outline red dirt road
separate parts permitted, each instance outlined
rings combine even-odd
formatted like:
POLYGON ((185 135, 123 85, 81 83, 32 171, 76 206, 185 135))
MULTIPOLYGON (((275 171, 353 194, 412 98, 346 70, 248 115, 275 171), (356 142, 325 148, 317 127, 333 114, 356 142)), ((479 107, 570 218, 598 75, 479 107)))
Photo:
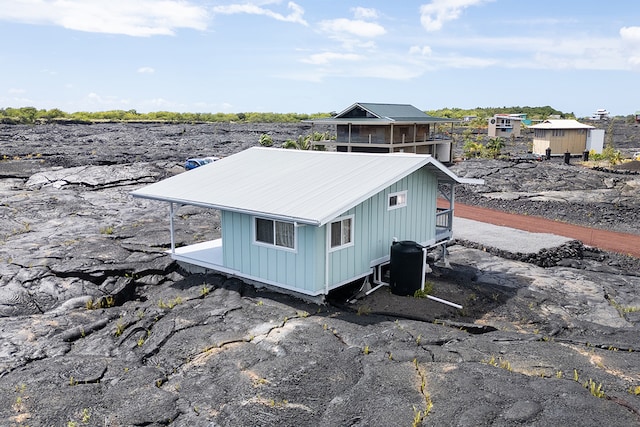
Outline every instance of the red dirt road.
POLYGON ((455 203, 454 210, 454 215, 458 217, 532 232, 550 233, 578 240, 589 246, 596 247, 600 249, 619 253, 636 257, 640 257, 640 235, 621 233, 575 225, 534 216, 519 215, 481 207, 455 203))

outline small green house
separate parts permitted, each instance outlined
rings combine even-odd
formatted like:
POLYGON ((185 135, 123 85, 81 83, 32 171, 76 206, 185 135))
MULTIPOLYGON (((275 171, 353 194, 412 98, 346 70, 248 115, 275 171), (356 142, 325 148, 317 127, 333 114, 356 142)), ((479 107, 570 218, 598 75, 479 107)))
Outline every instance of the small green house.
POLYGON ((171 256, 179 262, 206 268, 243 279, 315 297, 326 295, 331 290, 372 274, 376 268, 389 260, 390 246, 394 240, 411 240, 430 248, 438 247, 451 239, 455 185, 460 183, 479 184, 482 180, 459 178, 430 155, 330 152, 255 147, 133 191, 132 196, 168 202, 170 207, 171 256), (191 205, 220 210, 221 239, 175 248, 173 218, 175 206, 191 205))

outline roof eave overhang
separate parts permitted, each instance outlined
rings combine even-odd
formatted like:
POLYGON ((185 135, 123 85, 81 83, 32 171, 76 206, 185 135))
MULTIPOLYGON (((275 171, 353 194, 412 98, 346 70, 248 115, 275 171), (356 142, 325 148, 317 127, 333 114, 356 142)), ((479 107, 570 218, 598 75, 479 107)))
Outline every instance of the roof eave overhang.
POLYGON ((166 197, 162 197, 151 195, 141 194, 133 192, 130 194, 134 197, 157 201, 169 203, 174 203, 180 205, 187 205, 210 209, 216 209, 221 211, 225 211, 246 214, 271 219, 308 225, 317 226, 321 226, 321 221, 314 218, 305 218, 293 216, 257 211, 228 206, 183 199, 166 197))

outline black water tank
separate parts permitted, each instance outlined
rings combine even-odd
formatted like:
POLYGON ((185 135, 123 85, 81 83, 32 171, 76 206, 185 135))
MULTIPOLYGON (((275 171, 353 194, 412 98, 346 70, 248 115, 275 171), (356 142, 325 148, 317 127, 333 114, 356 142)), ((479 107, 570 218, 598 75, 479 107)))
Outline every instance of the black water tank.
POLYGON ((400 295, 413 295, 415 291, 422 288, 423 276, 423 251, 422 246, 413 241, 402 241, 398 242, 394 242, 391 247, 390 258, 390 289, 393 294, 400 295))

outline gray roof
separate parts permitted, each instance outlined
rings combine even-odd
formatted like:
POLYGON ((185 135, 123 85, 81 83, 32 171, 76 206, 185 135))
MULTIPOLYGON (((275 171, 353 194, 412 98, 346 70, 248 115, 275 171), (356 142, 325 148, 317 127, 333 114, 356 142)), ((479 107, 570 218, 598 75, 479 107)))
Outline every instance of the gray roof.
POLYGON ((366 122, 372 124, 382 124, 387 125, 392 123, 399 124, 430 123, 450 123, 459 121, 454 119, 434 117, 409 104, 362 103, 358 102, 353 104, 339 113, 334 117, 325 119, 305 120, 314 123, 343 123, 366 122), (353 112, 366 113, 362 116, 354 116, 353 112))
POLYGON ((132 196, 244 213, 321 226, 397 181, 423 167, 432 171, 442 180, 453 182, 477 184, 483 180, 459 178, 431 156, 401 153, 387 154, 328 152, 255 147, 144 187, 132 192, 132 196))
POLYGON ((575 120, 571 119, 547 119, 540 123, 529 127, 535 129, 594 129, 594 126, 583 124, 575 120))

